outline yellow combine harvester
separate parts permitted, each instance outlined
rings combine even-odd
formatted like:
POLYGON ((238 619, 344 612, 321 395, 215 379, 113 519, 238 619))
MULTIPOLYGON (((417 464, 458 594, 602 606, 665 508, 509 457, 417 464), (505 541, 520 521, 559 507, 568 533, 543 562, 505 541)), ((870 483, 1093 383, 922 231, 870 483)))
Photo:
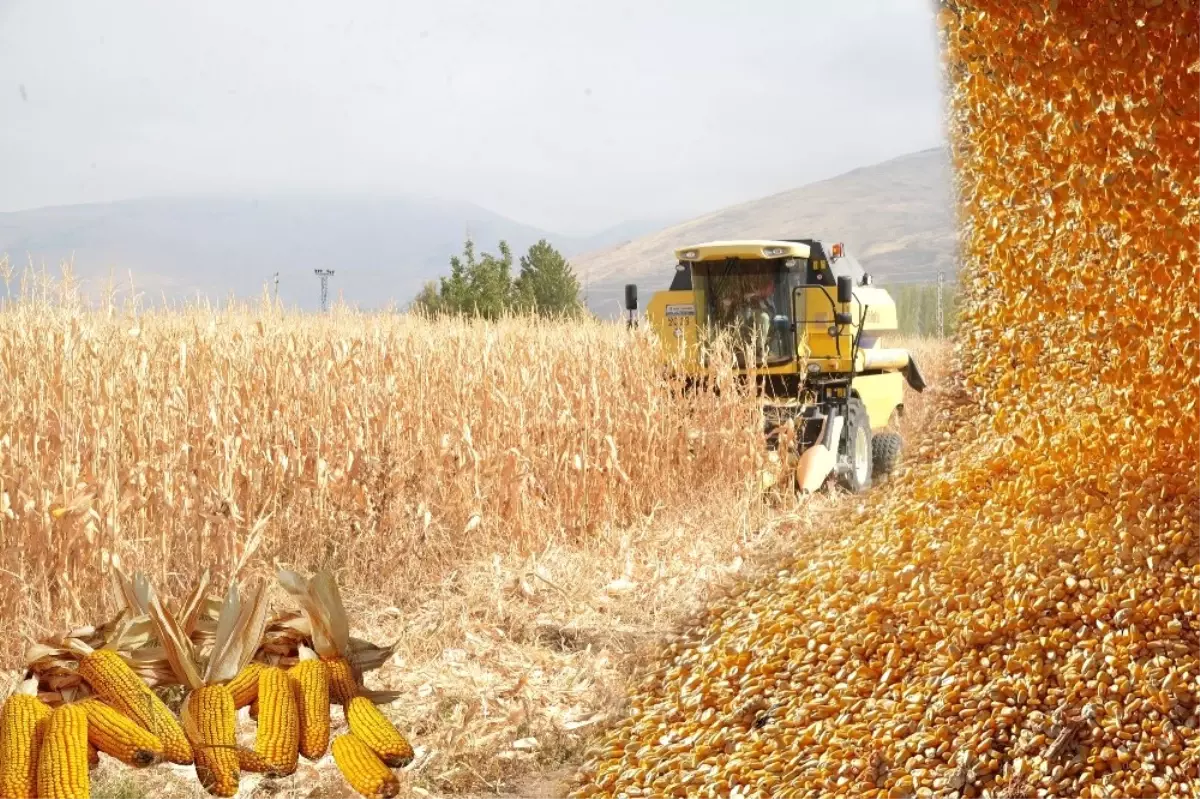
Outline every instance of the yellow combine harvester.
MULTIPOLYGON (((869 487, 873 479, 890 473, 898 462, 903 441, 894 424, 904 409, 904 383, 920 393, 926 385, 909 351, 884 347, 883 335, 897 331, 896 306, 887 291, 876 287, 840 243, 827 247, 816 239, 717 241, 676 249, 677 274, 669 289, 654 294, 646 309, 648 323, 658 332, 666 356, 691 376, 702 377, 706 371, 709 343, 722 331, 732 334, 737 347, 737 369, 761 387, 768 440, 775 443, 780 426, 794 419, 800 456, 797 473, 801 489, 813 491, 832 473, 847 490, 857 493, 869 487)), ((626 288, 626 304, 631 313, 636 309, 636 285, 626 288)))

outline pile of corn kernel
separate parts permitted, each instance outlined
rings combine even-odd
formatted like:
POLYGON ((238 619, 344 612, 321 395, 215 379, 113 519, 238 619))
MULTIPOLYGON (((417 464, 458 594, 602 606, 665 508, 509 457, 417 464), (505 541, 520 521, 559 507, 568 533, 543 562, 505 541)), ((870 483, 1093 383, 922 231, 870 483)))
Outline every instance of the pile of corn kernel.
POLYGON ((944 2, 936 12, 946 60, 950 134, 957 173, 966 306, 960 323, 960 403, 949 404, 934 442, 911 454, 908 472, 871 498, 860 516, 829 522, 847 527, 844 541, 713 606, 699 628, 676 641, 632 697, 630 713, 603 738, 580 774, 574 796, 1200 796, 1200 423, 1200 296, 1196 270, 1200 193, 1200 21, 1190 0, 1083 2, 944 2))

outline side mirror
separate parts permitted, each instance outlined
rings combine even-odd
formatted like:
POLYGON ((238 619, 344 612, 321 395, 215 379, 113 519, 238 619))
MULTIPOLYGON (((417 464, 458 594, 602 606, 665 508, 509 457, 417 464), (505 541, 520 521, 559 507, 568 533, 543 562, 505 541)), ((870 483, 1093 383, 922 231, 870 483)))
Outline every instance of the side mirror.
POLYGON ((625 308, 629 311, 633 311, 637 309, 637 288, 636 284, 627 284, 625 287, 625 308))
POLYGON ((853 282, 850 276, 843 275, 837 278, 837 302, 840 304, 846 304, 851 302, 853 298, 853 282))

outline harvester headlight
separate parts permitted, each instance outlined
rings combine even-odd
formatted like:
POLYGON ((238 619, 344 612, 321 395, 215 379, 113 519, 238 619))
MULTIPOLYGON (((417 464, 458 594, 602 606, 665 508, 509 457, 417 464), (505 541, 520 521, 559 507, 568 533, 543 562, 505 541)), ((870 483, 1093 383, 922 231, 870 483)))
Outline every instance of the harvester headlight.
POLYGON ((698 257, 698 251, 694 250, 688 250, 683 253, 683 259, 686 261, 695 261, 698 257))
POLYGON ((831 326, 827 329, 830 336, 835 337, 838 335, 838 330, 836 326, 831 326))
POLYGON ((786 253, 786 248, 780 247, 767 247, 763 249, 764 255, 769 258, 780 257, 786 253))
POLYGON ((784 261, 784 266, 790 269, 795 268, 799 265, 798 259, 794 258, 789 258, 784 261))
POLYGON ((820 371, 820 365, 817 363, 809 363, 806 368, 809 373, 815 373, 820 371))

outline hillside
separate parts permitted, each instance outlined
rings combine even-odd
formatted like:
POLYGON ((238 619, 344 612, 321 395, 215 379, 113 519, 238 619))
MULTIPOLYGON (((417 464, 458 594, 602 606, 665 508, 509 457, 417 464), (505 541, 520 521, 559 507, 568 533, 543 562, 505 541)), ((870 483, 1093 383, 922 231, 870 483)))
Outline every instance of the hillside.
POLYGON ((830 179, 757 200, 723 209, 616 246, 572 259, 577 273, 590 279, 589 306, 606 317, 620 311, 623 284, 637 282, 642 297, 667 286, 672 274, 674 248, 690 243, 727 238, 816 238, 842 241, 882 285, 932 281, 941 270, 952 280, 955 270, 955 242, 951 166, 947 149, 930 149, 854 170, 830 179))
POLYGON ((568 255, 617 244, 663 225, 660 221, 629 222, 588 237, 563 236, 525 225, 468 203, 409 197, 350 196, 337 197, 243 197, 151 198, 0 213, 0 249, 18 269, 30 261, 56 271, 61 259, 74 257, 75 272, 90 294, 103 286, 112 270, 118 281, 127 281, 132 270, 136 287, 150 301, 185 298, 199 292, 215 300, 258 295, 275 272, 280 272, 280 298, 303 309, 317 306, 319 292, 313 268, 336 269, 330 292, 364 308, 380 308, 391 299, 405 305, 425 282, 447 272, 449 257, 460 251, 468 229, 480 248, 493 253, 500 238, 508 241, 517 255, 544 236, 568 255))

